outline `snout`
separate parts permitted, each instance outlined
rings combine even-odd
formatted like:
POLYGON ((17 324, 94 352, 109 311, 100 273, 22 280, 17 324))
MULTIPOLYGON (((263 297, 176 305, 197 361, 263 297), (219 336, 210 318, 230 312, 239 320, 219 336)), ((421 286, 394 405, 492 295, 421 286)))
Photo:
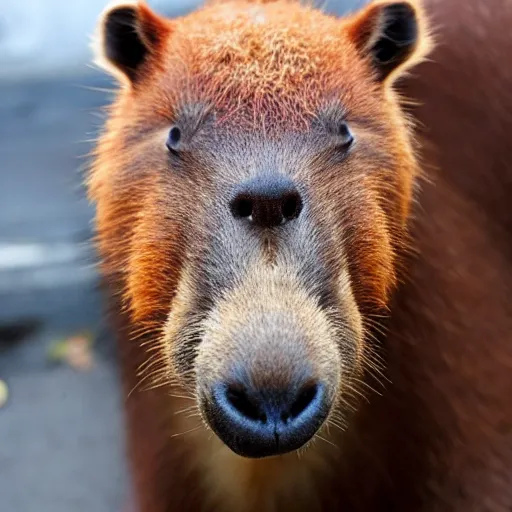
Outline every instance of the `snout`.
POLYGON ((266 272, 247 276, 241 288, 235 290, 218 303, 203 325, 203 336, 195 359, 196 392, 202 417, 220 440, 238 455, 253 458, 259 458, 280 455, 297 450, 307 444, 323 426, 337 401, 344 367, 337 343, 337 332, 314 298, 304 292, 288 275, 282 276, 278 265, 266 272))
POLYGON ((298 449, 308 442, 321 426, 329 413, 330 405, 325 385, 315 379, 304 377, 295 380, 294 384, 284 387, 273 387, 265 388, 257 387, 245 379, 240 379, 217 383, 213 387, 210 400, 205 401, 206 414, 212 428, 222 441, 236 453, 246 457, 258 458, 282 454, 298 449))

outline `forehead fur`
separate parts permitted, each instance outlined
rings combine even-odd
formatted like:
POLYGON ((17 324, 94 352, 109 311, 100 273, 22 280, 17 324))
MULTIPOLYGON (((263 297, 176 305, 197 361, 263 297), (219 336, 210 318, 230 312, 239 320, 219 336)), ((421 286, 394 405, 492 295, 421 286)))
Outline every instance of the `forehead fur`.
POLYGON ((368 64, 358 55, 355 47, 349 38, 343 21, 298 3, 279 1, 270 4, 248 3, 238 1, 211 5, 175 21, 175 27, 159 64, 164 72, 156 75, 158 90, 166 92, 170 107, 189 102, 199 102, 214 105, 220 122, 228 120, 235 121, 238 126, 248 123, 252 129, 256 124, 269 127, 285 122, 288 127, 301 127, 322 108, 322 104, 336 100, 350 101, 358 97, 358 89, 368 97, 374 89, 368 64))

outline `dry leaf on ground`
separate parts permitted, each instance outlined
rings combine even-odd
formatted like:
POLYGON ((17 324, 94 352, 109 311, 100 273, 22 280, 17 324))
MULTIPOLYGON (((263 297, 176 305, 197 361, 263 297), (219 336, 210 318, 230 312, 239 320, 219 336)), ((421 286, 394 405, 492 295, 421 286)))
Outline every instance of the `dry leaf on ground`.
POLYGON ((80 333, 58 341, 52 344, 48 353, 50 360, 67 364, 73 368, 80 371, 88 371, 94 366, 94 355, 92 350, 93 338, 90 333, 80 333))
POLYGON ((9 390, 7 385, 6 382, 0 379, 0 408, 1 408, 6 405, 7 402, 9 397, 9 390))

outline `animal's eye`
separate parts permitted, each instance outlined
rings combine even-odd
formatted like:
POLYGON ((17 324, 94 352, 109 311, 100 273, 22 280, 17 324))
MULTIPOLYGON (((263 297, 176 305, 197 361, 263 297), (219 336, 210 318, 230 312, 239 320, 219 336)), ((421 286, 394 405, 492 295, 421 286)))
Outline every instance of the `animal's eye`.
POLYGON ((347 123, 342 121, 337 127, 337 131, 336 136, 338 140, 338 145, 341 149, 346 150, 354 143, 354 138, 352 133, 347 123))
POLYGON ((173 153, 177 153, 179 149, 182 136, 181 130, 178 126, 174 126, 170 129, 167 140, 166 145, 169 151, 173 153))

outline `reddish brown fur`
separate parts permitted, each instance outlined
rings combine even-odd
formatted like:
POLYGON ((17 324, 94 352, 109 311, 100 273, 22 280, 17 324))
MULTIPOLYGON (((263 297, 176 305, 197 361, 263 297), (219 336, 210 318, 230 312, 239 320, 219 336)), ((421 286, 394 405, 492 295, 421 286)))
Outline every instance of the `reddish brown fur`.
MULTIPOLYGON (((373 118, 373 124, 358 126, 367 150, 385 140, 394 148, 392 180, 385 164, 376 175, 368 176, 353 162, 344 179, 328 176, 312 190, 320 202, 329 193, 352 199, 331 214, 341 218, 340 232, 353 234, 345 243, 358 306, 372 313, 390 305, 391 316, 385 337, 381 336, 389 381, 381 396, 371 394, 369 404, 362 403, 342 442, 339 458, 317 484, 323 510, 474 511, 506 512, 512 508, 512 328, 510 254, 512 219, 508 198, 510 191, 511 72, 504 64, 512 50, 507 28, 512 22, 510 4, 496 0, 488 3, 429 0, 427 8, 432 11, 440 45, 429 63, 422 65, 408 84, 408 95, 424 103, 414 113, 427 129, 422 131, 423 162, 431 180, 423 183, 417 206, 410 214, 414 160, 408 145, 409 134, 395 98, 372 88, 371 71, 347 41, 339 23, 309 9, 278 3, 264 8, 273 21, 285 16, 295 37, 322 59, 313 64, 308 56, 293 63, 274 62, 267 52, 279 50, 280 38, 267 50, 261 28, 240 28, 240 36, 251 50, 248 54, 230 41, 212 43, 205 25, 214 33, 224 31, 230 5, 215 5, 168 26, 175 47, 170 57, 163 45, 147 64, 146 79, 120 96, 102 139, 91 180, 91 194, 98 204, 97 220, 105 272, 127 312, 120 316, 121 355, 127 393, 138 385, 140 364, 147 364, 146 354, 133 339, 134 331, 150 334, 163 326, 181 274, 188 225, 174 223, 155 233, 163 210, 188 212, 196 203, 179 179, 171 185, 164 178, 159 154, 131 150, 130 141, 144 134, 150 143, 162 135, 174 112, 174 96, 184 75, 192 100, 208 100, 223 110, 219 121, 278 133, 285 123, 292 123, 297 131, 304 130, 306 119, 323 103, 320 94, 342 88, 344 103, 364 120, 373 118), (395 282, 396 254, 404 255, 405 222, 413 215, 413 253, 408 255, 397 277, 402 284, 389 302, 395 282), (247 68, 260 55, 267 68, 247 68), (163 66, 162 58, 175 60, 175 66, 163 66), (334 70, 351 69, 342 77, 334 70), (372 276, 358 282, 357 276, 372 276)), ((167 430, 170 416, 168 391, 162 388, 131 395, 128 401, 129 443, 140 506, 144 512, 200 510, 203 505, 192 437, 171 438, 167 430)), ((255 472, 252 485, 257 488, 266 476, 255 472)))
MULTIPOLYGON (((183 90, 187 91, 189 101, 215 105, 220 113, 218 122, 271 134, 286 129, 305 130, 312 116, 332 97, 337 99, 342 90, 342 102, 357 124, 361 118, 362 144, 375 153, 375 158, 390 158, 396 168, 391 176, 384 161, 373 176, 366 175, 362 184, 356 162, 350 181, 324 181, 326 187, 353 188, 350 194, 361 202, 360 211, 347 211, 343 219, 346 233, 358 231, 362 235, 351 240, 349 261, 362 267, 361 275, 371 274, 373 279, 353 284, 361 302, 385 307, 394 279, 394 251, 400 246, 412 191, 410 169, 415 163, 410 152, 408 131, 393 96, 375 86, 368 62, 362 60, 347 36, 344 24, 315 10, 288 2, 270 3, 262 13, 267 21, 264 25, 246 23, 244 18, 258 16, 258 3, 244 5, 240 18, 238 5, 228 2, 203 9, 162 29, 172 33, 167 51, 159 46, 143 71, 144 81, 122 95, 112 111, 105 136, 100 143, 94 172, 90 182, 91 197, 96 200, 106 196, 111 199, 106 208, 99 204, 98 229, 108 247, 100 247, 106 259, 106 272, 124 269, 129 277, 127 293, 137 322, 153 315, 160 305, 167 310, 178 273, 172 263, 180 254, 171 247, 181 242, 174 229, 148 242, 135 236, 134 243, 142 245, 130 252, 125 241, 132 236, 125 232, 117 234, 109 232, 121 225, 146 234, 141 224, 151 223, 150 215, 162 201, 173 205, 172 196, 180 197, 177 191, 163 190, 154 183, 159 173, 148 171, 151 161, 137 165, 137 175, 123 180, 123 158, 138 158, 130 153, 130 138, 148 132, 156 136, 155 126, 164 125, 172 117, 183 90), (394 154, 379 155, 379 145, 394 138, 394 154), (136 188, 149 203, 146 210, 131 193, 136 188), (144 210, 144 219, 129 220, 132 211, 144 210), (363 206, 369 193, 367 208, 363 206), (371 119, 371 126, 363 125, 371 119)), ((358 20, 347 20, 346 24, 355 24, 358 20)))

